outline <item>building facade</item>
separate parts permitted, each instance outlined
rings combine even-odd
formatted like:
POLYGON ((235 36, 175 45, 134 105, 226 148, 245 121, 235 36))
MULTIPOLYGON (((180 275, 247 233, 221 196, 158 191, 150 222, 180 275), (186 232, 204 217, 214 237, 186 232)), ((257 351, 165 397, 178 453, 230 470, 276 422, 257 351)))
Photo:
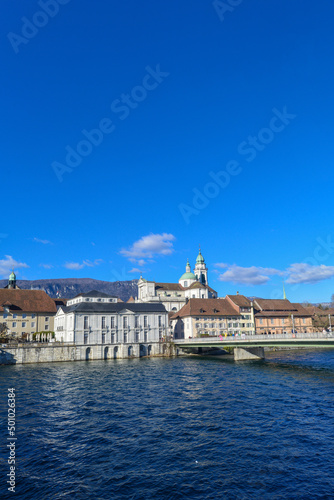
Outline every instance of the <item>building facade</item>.
POLYGON ((96 291, 86 293, 81 294, 74 298, 67 301, 67 306, 59 306, 55 319, 55 332, 57 341, 82 345, 89 344, 135 344, 155 342, 159 342, 164 339, 168 333, 168 314, 162 303, 152 303, 118 302, 118 298, 96 291))
POLYGON ((203 299, 191 298, 180 310, 171 317, 172 328, 172 332, 175 339, 181 339, 194 338, 204 336, 220 336, 235 335, 240 333, 240 323, 242 323, 242 316, 232 304, 226 299, 221 298, 213 299, 203 299))
POLYGON ((0 289, 0 322, 7 326, 7 334, 20 338, 22 337, 28 340, 32 340, 37 332, 54 332, 54 318, 57 310, 54 300, 49 297, 43 290, 27 290, 7 287, 9 288, 0 289))
POLYGON ((309 333, 314 331, 312 323, 312 314, 304 308, 301 304, 293 303, 286 299, 254 299, 254 312, 256 332, 258 334, 278 334, 304 332, 309 333))
POLYGON ((239 333, 250 335, 255 334, 255 326, 254 311, 253 302, 246 297, 238 293, 235 295, 226 295, 226 299, 238 312, 241 316, 241 320, 239 323, 239 333))

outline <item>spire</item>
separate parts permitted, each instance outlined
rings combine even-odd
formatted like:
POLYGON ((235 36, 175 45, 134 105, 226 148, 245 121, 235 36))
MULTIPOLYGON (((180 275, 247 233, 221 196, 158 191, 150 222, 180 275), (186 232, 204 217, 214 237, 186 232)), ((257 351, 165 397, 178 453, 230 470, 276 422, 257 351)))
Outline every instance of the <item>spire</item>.
POLYGON ((189 259, 187 259, 186 272, 190 272, 189 273, 191 272, 190 262, 189 264, 189 259))
POLYGON ((287 299, 285 290, 285 286, 284 279, 283 280, 283 299, 287 299))
POLYGON ((201 249, 199 245, 199 253, 196 260, 196 264, 199 264, 204 263, 204 259, 201 253, 201 249))
POLYGON ((14 272, 14 268, 13 267, 12 272, 9 277, 8 284, 8 288, 11 289, 15 289, 16 287, 16 276, 14 272))

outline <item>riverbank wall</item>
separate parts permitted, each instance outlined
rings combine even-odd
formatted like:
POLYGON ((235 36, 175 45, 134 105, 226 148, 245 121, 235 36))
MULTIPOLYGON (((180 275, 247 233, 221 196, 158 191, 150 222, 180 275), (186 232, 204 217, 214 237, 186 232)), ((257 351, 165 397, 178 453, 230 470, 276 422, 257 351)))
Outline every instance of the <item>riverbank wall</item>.
POLYGON ((43 344, 39 343, 33 344, 19 344, 15 346, 0 347, 0 364, 4 365, 61 362, 99 360, 136 358, 148 356, 172 356, 176 354, 174 346, 171 343, 153 342, 151 343, 131 344, 110 344, 80 345, 60 343, 53 343, 43 344))

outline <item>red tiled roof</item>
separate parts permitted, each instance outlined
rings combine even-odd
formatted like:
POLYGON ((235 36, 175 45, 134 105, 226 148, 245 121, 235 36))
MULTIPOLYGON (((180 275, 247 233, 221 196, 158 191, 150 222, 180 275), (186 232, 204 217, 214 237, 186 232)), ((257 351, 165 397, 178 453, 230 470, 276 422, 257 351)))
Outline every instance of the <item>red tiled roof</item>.
POLYGON ((246 297, 242 295, 236 294, 238 295, 228 295, 225 297, 229 297, 231 301, 233 301, 237 306, 242 307, 250 307, 251 305, 251 301, 246 297))
POLYGON ((177 312, 173 315, 172 319, 177 319, 178 317, 195 316, 241 316, 232 305, 225 299, 202 299, 192 298, 177 312))
POLYGON ((296 308, 294 304, 292 304, 289 300, 285 299, 260 299, 256 298, 254 302, 254 305, 256 309, 260 309, 262 311, 289 311, 293 312, 296 308))
POLYGON ((319 316, 323 316, 334 315, 334 309, 332 308, 331 308, 324 310, 316 306, 303 306, 310 314, 319 316))
POLYGON ((8 307, 26 312, 45 313, 56 313, 57 311, 56 305, 54 300, 41 290, 10 289, 0 289, 0 311, 4 311, 3 307, 8 301, 11 305, 8 307))

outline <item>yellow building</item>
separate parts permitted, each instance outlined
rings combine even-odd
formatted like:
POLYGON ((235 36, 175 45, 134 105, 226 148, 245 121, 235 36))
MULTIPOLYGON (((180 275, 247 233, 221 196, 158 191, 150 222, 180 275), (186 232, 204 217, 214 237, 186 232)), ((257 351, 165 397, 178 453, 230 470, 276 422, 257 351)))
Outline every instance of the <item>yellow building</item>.
POLYGON ((7 327, 7 333, 19 338, 24 337, 33 340, 33 333, 41 332, 54 331, 54 317, 57 311, 55 301, 51 298, 42 290, 28 290, 11 288, 0 289, 0 323, 4 323, 7 327))

